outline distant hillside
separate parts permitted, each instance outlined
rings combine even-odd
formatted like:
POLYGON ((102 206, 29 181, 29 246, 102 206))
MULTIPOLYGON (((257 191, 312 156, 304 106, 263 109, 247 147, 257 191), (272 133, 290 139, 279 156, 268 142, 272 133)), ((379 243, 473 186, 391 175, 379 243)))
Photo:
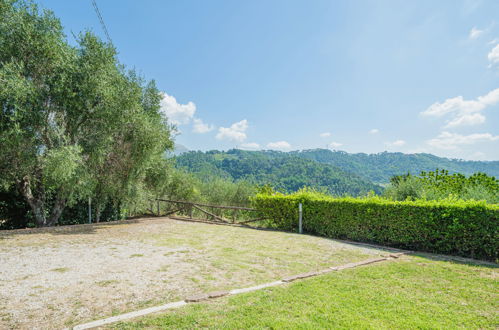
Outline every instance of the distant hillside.
POLYGON ((173 153, 176 156, 180 155, 184 153, 189 152, 189 149, 186 147, 184 145, 175 143, 173 153))
POLYGON ((293 192, 305 186, 325 189, 330 193, 340 195, 346 194, 355 195, 363 195, 372 190, 380 193, 382 188, 359 176, 348 172, 332 165, 322 163, 290 153, 271 151, 246 151, 234 149, 226 152, 219 151, 197 152, 188 152, 176 157, 178 167, 184 168, 196 174, 201 178, 209 178, 215 176, 229 178, 236 180, 244 179, 259 184, 269 184, 283 191, 293 192))
POLYGON ((175 143, 174 146, 173 150, 169 150, 165 152, 164 156, 167 158, 171 158, 177 156, 178 156, 184 153, 189 152, 189 149, 183 145, 175 143))
POLYGON ((352 154, 341 151, 333 151, 325 149, 312 149, 314 150, 294 151, 289 154, 302 158, 316 161, 322 163, 335 166, 344 170, 358 175, 379 184, 388 183, 391 176, 407 173, 418 174, 422 171, 431 171, 437 168, 449 170, 451 172, 459 172, 468 175, 478 172, 482 172, 499 178, 499 161, 467 161, 437 157, 435 155, 423 153, 417 154, 392 153, 386 152, 375 154, 368 154, 362 153, 352 154))

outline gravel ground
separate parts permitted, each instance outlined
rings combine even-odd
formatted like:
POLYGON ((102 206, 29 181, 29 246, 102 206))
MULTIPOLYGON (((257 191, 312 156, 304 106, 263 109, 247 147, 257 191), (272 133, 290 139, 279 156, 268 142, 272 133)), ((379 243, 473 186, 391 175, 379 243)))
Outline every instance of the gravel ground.
POLYGON ((357 246, 324 238, 287 233, 173 220, 166 218, 146 218, 135 221, 112 224, 73 226, 27 231, 16 231, 0 233, 0 328, 45 329, 57 329, 96 319, 181 299, 193 294, 235 288, 257 284, 306 271, 318 270, 328 266, 344 264, 384 254, 381 250, 357 246))

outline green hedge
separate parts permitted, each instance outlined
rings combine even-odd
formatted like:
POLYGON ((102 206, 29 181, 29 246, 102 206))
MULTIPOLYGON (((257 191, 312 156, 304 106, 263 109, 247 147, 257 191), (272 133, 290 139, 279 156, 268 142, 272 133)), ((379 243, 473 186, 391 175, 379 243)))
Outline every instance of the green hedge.
POLYGON ((254 204, 268 220, 268 226, 286 230, 296 230, 298 226, 298 203, 303 203, 303 230, 310 233, 332 238, 352 240, 414 250, 456 255, 494 261, 498 261, 499 239, 498 222, 499 206, 475 201, 411 201, 397 202, 376 197, 368 198, 337 198, 309 192, 301 192, 290 195, 274 195, 258 194, 254 199, 254 204))

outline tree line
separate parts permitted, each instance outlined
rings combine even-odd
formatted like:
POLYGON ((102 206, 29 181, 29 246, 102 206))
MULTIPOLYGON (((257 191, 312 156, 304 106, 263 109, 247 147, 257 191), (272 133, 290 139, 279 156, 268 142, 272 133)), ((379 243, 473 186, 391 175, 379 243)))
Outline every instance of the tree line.
POLYGON ((305 187, 314 187, 336 196, 347 195, 356 196, 365 195, 369 192, 381 193, 383 188, 358 175, 349 172, 332 165, 322 163, 296 156, 292 153, 273 151, 248 151, 233 149, 228 151, 188 152, 176 157, 176 163, 179 168, 183 168, 201 177, 209 177, 213 176, 227 178, 233 180, 244 180, 259 185, 269 185, 282 192, 293 192, 305 187))
POLYGON ((296 156, 335 166, 343 170, 360 176, 372 182, 379 184, 388 184, 393 176, 409 172, 414 174, 418 174, 423 171, 433 171, 437 168, 447 170, 451 173, 460 173, 464 175, 471 175, 477 172, 485 173, 492 176, 499 177, 499 161, 470 161, 455 159, 449 159, 425 153, 411 154, 405 154, 398 152, 383 152, 374 154, 358 153, 349 153, 342 151, 333 151, 325 149, 311 149, 313 150, 294 151, 290 153, 296 156))

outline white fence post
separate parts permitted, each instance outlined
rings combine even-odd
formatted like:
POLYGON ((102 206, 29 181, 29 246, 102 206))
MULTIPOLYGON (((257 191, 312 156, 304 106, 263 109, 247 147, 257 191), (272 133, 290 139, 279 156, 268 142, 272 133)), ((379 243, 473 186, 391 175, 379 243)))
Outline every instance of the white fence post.
POLYGON ((88 223, 92 223, 91 207, 91 197, 89 197, 88 202, 88 223))
POLYGON ((299 203, 299 233, 302 234, 302 203, 299 203))

